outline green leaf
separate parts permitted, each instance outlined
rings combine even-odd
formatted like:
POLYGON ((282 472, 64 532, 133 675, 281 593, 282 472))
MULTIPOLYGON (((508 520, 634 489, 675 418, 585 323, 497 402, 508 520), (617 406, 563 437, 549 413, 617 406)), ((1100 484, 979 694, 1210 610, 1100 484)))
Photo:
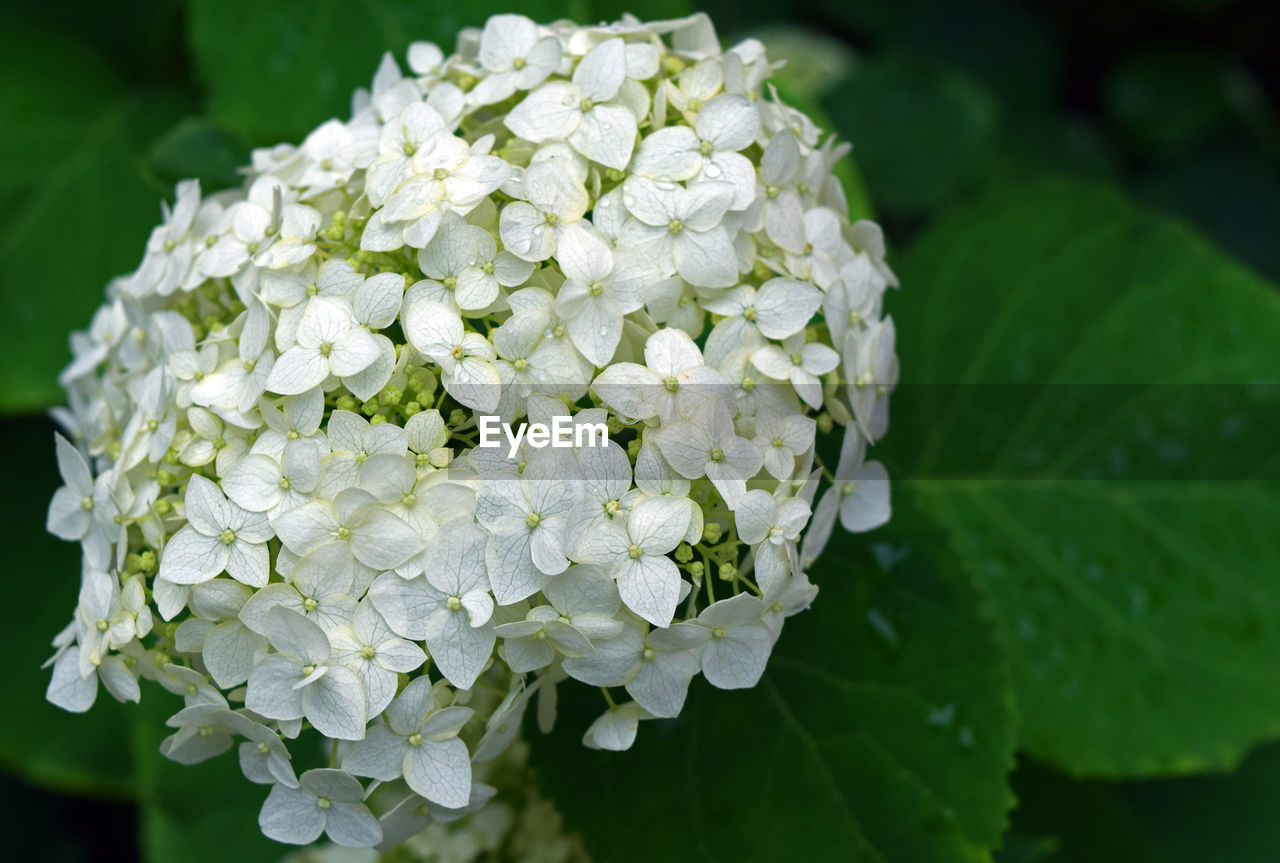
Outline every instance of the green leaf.
POLYGON ((243 179, 239 169, 249 161, 249 148, 234 134, 203 118, 190 117, 182 120, 163 134, 151 146, 147 155, 147 168, 162 188, 170 189, 180 180, 194 178, 201 181, 202 190, 206 193, 239 186, 243 179))
POLYGON ((1107 79, 1105 93, 1106 109, 1118 132, 1136 148, 1150 155, 1165 157, 1186 150, 1189 146, 1214 134, 1227 134, 1236 139, 1251 128, 1261 132, 1274 122, 1269 103, 1259 84, 1244 68, 1220 56, 1205 52, 1157 50, 1140 52, 1124 59, 1107 79))
MULTIPOLYGON (((1053 837, 1055 849, 1043 858, 1046 863, 1198 863, 1212 859, 1240 863, 1266 863, 1280 858, 1280 826, 1272 815, 1280 789, 1280 746, 1272 744, 1253 752, 1233 773, 1120 784, 1071 780, 1040 766, 1022 763, 1012 777, 1019 804, 1013 815, 1013 831, 1032 831, 1041 838, 1053 837)), ((1002 851, 999 863, 1007 863, 1002 851)))
POLYGON ((961 70, 934 60, 905 55, 875 57, 859 65, 823 103, 841 136, 854 144, 853 154, 877 207, 894 214, 913 215, 942 203, 973 185, 985 170, 987 150, 992 146, 999 117, 998 104, 980 83, 961 70))
POLYGON ((898 495, 914 498, 949 532, 954 554, 991 599, 1010 661, 1022 719, 1022 744, 1036 756, 1076 775, 1129 776, 1169 774, 1232 765, 1254 742, 1280 734, 1280 687, 1273 685, 1280 660, 1280 492, 1275 428, 1280 420, 1280 293, 1178 224, 1139 209, 1111 192, 1079 183, 1049 182, 996 195, 946 217, 909 252, 900 267, 904 291, 896 308, 904 385, 895 397, 894 427, 885 444, 898 495))
POLYGON ((3 487, 10 490, 2 509, 9 543, 7 566, 16 610, 6 620, 7 649, 0 653, 0 673, 6 685, 6 709, 0 711, 0 767, 32 783, 69 792, 116 798, 130 796, 134 787, 132 766, 129 758, 124 708, 100 688, 98 700, 89 715, 72 715, 48 703, 44 696, 51 672, 39 666, 53 651, 50 640, 71 621, 77 599, 80 558, 78 546, 60 541, 44 531, 46 500, 60 483, 55 463, 52 424, 45 419, 0 419, 0 448, 11 456, 5 460, 3 487))
POLYGON ((4 205, 0 234, 0 338, 7 359, 0 368, 0 413, 42 409, 63 400, 55 375, 71 359, 66 340, 72 329, 84 328, 103 297, 107 280, 137 265, 150 227, 159 220, 159 203, 139 171, 137 139, 145 139, 157 124, 169 124, 174 102, 166 93, 132 94, 123 90, 110 71, 80 44, 38 33, 0 33, 0 115, 7 129, 0 147, 0 200, 4 205), (31 74, 32 69, 59 68, 59 74, 31 74))
POLYGON ((862 538, 840 536, 813 574, 821 589, 812 609, 788 621, 761 684, 749 691, 718 691, 696 681, 681 719, 644 722, 634 749, 620 754, 584 749, 579 735, 604 704, 581 686, 562 686, 559 726, 550 737, 533 740, 533 763, 544 789, 598 862, 652 861, 905 860, 956 861, 984 859, 1000 838, 1011 799, 1003 778, 1011 760, 1011 712, 1002 661, 971 587, 935 564, 936 535, 904 529, 922 522, 907 512, 876 548, 891 570, 875 565, 862 538))
POLYGON ((182 707, 182 700, 154 686, 145 687, 141 704, 132 706, 130 750, 137 765, 140 813, 140 848, 147 863, 276 863, 289 849, 262 836, 256 818, 270 788, 249 783, 239 769, 236 745, 219 756, 193 766, 171 762, 159 753, 160 741, 174 730, 165 726, 166 719, 182 707))
MULTIPOLYGON (((1011 777, 1019 803, 1012 815, 1012 830, 998 858, 998 863, 1007 863, 1006 856, 1017 849, 1020 837, 1034 837, 1046 845, 1049 852, 1034 860, 1050 863, 1154 863, 1167 859, 1153 854, 1149 832, 1114 785, 1097 781, 1075 781, 1035 763, 1023 761, 1011 777)), ((1238 860, 1234 857, 1210 855, 1207 859, 1238 860)))
POLYGON ((1147 829, 1155 859, 1168 863, 1197 863, 1204 860, 1273 861, 1280 858, 1280 825, 1274 817, 1275 800, 1280 799, 1280 746, 1273 744, 1254 752, 1233 774, 1197 777, 1121 787, 1120 794, 1147 829))
MULTIPOLYGON (((192 0, 189 32, 199 75, 208 89, 212 117, 258 144, 298 140, 329 117, 348 117, 353 89, 369 86, 383 53, 393 51, 404 69, 404 52, 411 41, 432 41, 450 53, 462 27, 481 25, 490 14, 512 11, 510 4, 495 0, 461 3, 423 2, 419 0, 367 0, 358 4, 332 0, 282 0, 266 4, 252 0, 192 0)), ((586 4, 536 0, 521 5, 520 11, 535 20, 551 21, 564 16, 585 18, 586 4)))

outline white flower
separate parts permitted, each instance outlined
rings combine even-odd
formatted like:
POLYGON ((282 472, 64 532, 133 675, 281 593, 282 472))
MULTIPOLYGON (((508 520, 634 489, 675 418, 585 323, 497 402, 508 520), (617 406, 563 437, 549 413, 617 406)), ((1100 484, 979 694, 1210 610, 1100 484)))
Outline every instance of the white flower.
POLYGON ((665 425, 648 435, 659 448, 666 462, 682 476, 691 480, 707 476, 732 509, 746 490, 746 484, 761 468, 763 456, 759 448, 751 441, 736 434, 729 410, 717 403, 700 413, 665 425))
POLYGON ((643 718, 678 716, 694 674, 723 689, 755 685, 787 618, 806 609, 818 591, 804 573, 837 524, 866 531, 889 519, 888 475, 865 451, 888 427, 888 399, 899 374, 883 294, 896 283, 878 226, 851 221, 834 166, 850 149, 780 100, 768 77, 777 66, 756 39, 723 51, 709 19, 703 13, 667 22, 539 23, 504 14, 460 33, 455 54, 413 41, 407 76, 390 53, 352 99, 350 118, 324 121, 300 143, 254 149, 243 185, 204 197, 195 181, 181 182, 135 273, 115 281, 87 330, 73 334, 56 450, 63 481, 48 510, 48 530, 81 546, 80 591, 71 621, 54 639, 47 699, 70 711, 87 711, 102 687, 114 700, 137 701, 156 685, 185 699, 160 749, 172 760, 191 764, 235 750, 246 779, 271 788, 259 822, 267 836, 301 844, 322 836, 377 854, 474 813, 460 836, 503 827, 504 805, 488 806, 505 771, 530 700, 543 732, 554 725, 561 686, 624 687, 632 700, 609 705, 582 738, 587 747, 628 749, 643 718), (288 740, 345 768, 294 773, 288 740), (837 425, 845 435, 838 467, 828 470, 816 432, 837 425), (490 414, 513 428, 509 446, 489 447, 490 414), (544 448, 542 425, 580 440, 544 448))
POLYGON ((343 758, 343 769, 357 775, 388 781, 403 777, 411 789, 433 803, 449 808, 460 808, 468 804, 471 793, 471 766, 466 744, 456 735, 475 713, 471 708, 460 706, 448 706, 447 694, 432 685, 428 678, 420 677, 405 687, 386 711, 386 723, 374 726, 364 740, 354 745, 343 758))
POLYGON ((476 520, 490 532, 485 554, 495 598, 500 605, 512 604, 539 591, 547 577, 564 571, 569 565, 564 552, 564 537, 567 516, 576 503, 579 491, 576 483, 547 471, 540 474, 532 465, 520 479, 501 477, 484 481, 476 500, 476 520))
POLYGON ((539 84, 559 66, 562 54, 561 40, 551 35, 543 36, 535 23, 524 16, 507 14, 491 16, 487 21, 481 34, 478 59, 486 75, 467 95, 468 101, 477 105, 485 105, 503 101, 518 90, 529 90, 539 84))
POLYGON ((215 483, 196 474, 189 481, 185 498, 185 515, 189 523, 172 537, 165 546, 157 577, 176 584, 194 584, 211 579, 223 571, 250 587, 263 587, 267 584, 269 564, 266 541, 273 535, 266 516, 246 510, 227 500, 215 483))
POLYGON ((505 123, 516 135, 536 143, 552 140, 567 140, 572 147, 588 159, 619 170, 627 166, 634 148, 637 129, 636 117, 628 107, 610 101, 616 98, 626 76, 626 60, 623 39, 615 38, 604 41, 586 54, 576 67, 571 82, 553 82, 544 84, 532 92, 507 115, 505 123))
POLYGON ((640 627, 630 626, 618 637, 601 642, 592 656, 564 660, 564 669, 572 677, 590 685, 607 686, 624 685, 628 693, 646 710, 655 716, 670 717, 678 715, 684 703, 689 683, 699 669, 699 657, 702 647, 712 635, 706 628, 693 623, 679 622, 666 628, 651 630, 646 634, 640 627))
POLYGON ((636 156, 633 167, 638 174, 657 180, 684 182, 695 178, 733 183, 735 190, 730 209, 741 210, 749 206, 754 197, 756 180, 755 169, 750 160, 739 153, 755 142, 760 130, 759 112, 750 100, 739 94, 722 94, 705 103, 698 111, 693 127, 673 126, 660 129, 645 138, 636 156))
POLYGON ((807 416, 764 414, 757 418, 755 444, 763 454, 763 467, 777 480, 788 480, 795 474, 796 458, 800 457, 813 447, 816 434, 816 422, 807 416))
MULTIPOLYGON (((457 217, 446 220, 431 242, 418 255, 419 267, 428 280, 415 286, 408 300, 428 299, 464 312, 478 312, 487 308, 497 299, 501 282, 495 261, 497 247, 488 231, 467 224, 457 217), (482 248, 487 252, 490 272, 486 273, 479 256, 482 248)), ((532 269, 523 270, 523 276, 504 265, 505 280, 519 285, 532 269)))
POLYGON ((705 309, 724 317, 713 329, 706 342, 706 356, 708 364, 717 365, 731 352, 742 349, 753 350, 765 346, 765 339, 784 339, 802 331, 824 299, 822 293, 810 283, 783 278, 773 278, 764 283, 758 291, 750 285, 743 285, 724 292, 706 301, 705 309))
POLYGON ((847 429, 832 488, 828 493, 838 495, 840 520, 844 529, 855 533, 869 531, 888 522, 890 514, 889 481, 887 472, 882 464, 876 461, 865 462, 866 440, 854 430, 847 429))
POLYGON ((277 652, 267 655, 254 668, 248 679, 245 706, 264 717, 287 720, 305 717, 317 730, 331 738, 352 740, 364 738, 367 712, 364 688, 356 674, 343 665, 330 664, 332 648, 321 628, 297 612, 278 605, 268 612, 264 626, 266 637, 277 652))
POLYGON ((662 496, 643 499, 632 508, 624 523, 616 521, 600 525, 587 549, 581 550, 584 562, 601 564, 616 580, 622 602, 635 613, 657 626, 668 626, 672 621, 681 590, 680 572, 667 556, 682 541, 688 525, 689 509, 679 501, 662 496))
POLYGON ((558 259, 566 280, 557 297, 556 308, 561 317, 568 321, 569 335, 578 351, 598 368, 610 364, 621 338, 624 316, 641 308, 643 304, 643 287, 658 280, 656 270, 641 257, 624 253, 614 254, 598 236, 582 231, 569 233, 559 244, 558 259))
POLYGON ((386 204, 371 217, 362 236, 361 248, 374 251, 393 251, 405 245, 421 249, 431 241, 446 213, 453 212, 463 216, 502 185, 512 174, 510 165, 502 159, 488 154, 493 138, 482 139, 469 146, 458 136, 437 133, 430 138, 428 146, 413 153, 408 176, 397 184, 387 197, 386 204))
POLYGON ((744 593, 714 603, 699 613, 697 623, 711 630, 711 637, 704 648, 701 661, 702 673, 712 685, 724 689, 750 688, 756 685, 764 670, 774 641, 769 630, 762 620, 765 610, 763 603, 756 597, 744 593))
POLYGON ((503 207, 500 217, 500 235, 505 248, 525 261, 534 262, 544 261, 551 257, 564 237, 583 230, 581 222, 590 204, 590 199, 582 180, 575 171, 569 170, 558 160, 547 160, 530 165, 522 174, 519 185, 520 199, 503 207))
POLYGON ((379 346, 374 336, 357 322, 350 305, 341 300, 317 296, 309 301, 298 325, 295 344, 278 358, 266 383, 267 390, 286 395, 295 395, 308 391, 322 383, 330 374, 343 376, 354 375, 369 366, 379 357, 379 346))
POLYGON ((342 624, 329 631, 328 636, 333 647, 333 661, 343 665, 355 672, 363 684, 368 698, 368 712, 371 717, 381 714, 396 694, 399 674, 407 674, 421 667, 426 658, 422 649, 416 644, 396 636, 369 600, 364 600, 356 610, 350 624, 342 624))
POLYGON ((826 345, 815 342, 806 342, 803 333, 798 333, 783 340, 782 346, 770 344, 753 351, 750 356, 752 364, 771 379, 788 381, 793 385, 798 395, 813 408, 821 407, 823 399, 821 377, 836 368, 840 361, 839 354, 826 345))
POLYGON ((268 455, 250 454, 237 461, 222 479, 222 488, 233 503, 250 512, 259 512, 274 516, 293 509, 309 500, 318 480, 320 463, 320 451, 318 446, 308 440, 294 440, 287 443, 279 460, 268 455))
POLYGON ((740 499, 734 513, 740 539, 753 547, 758 584, 767 595, 788 573, 795 542, 810 516, 808 504, 798 498, 788 498, 780 502, 766 491, 754 488, 740 499))
POLYGON ((635 177, 623 183, 624 204, 633 217, 623 227, 620 242, 652 261, 662 269, 664 277, 677 272, 687 283, 706 288, 720 288, 735 285, 739 271, 736 252, 723 223, 726 210, 733 202, 736 190, 732 183, 709 181, 693 184, 688 189, 668 183, 665 189, 644 177, 635 177))
POLYGON ((394 569, 421 551, 423 544, 416 531, 396 516, 381 508, 376 498, 361 489, 350 488, 339 493, 333 501, 317 500, 304 504, 275 518, 272 526, 287 549, 300 556, 328 543, 336 542, 354 559, 375 570, 394 569))
POLYGON ((627 750, 633 745, 640 720, 653 718, 653 714, 641 707, 638 702, 631 701, 616 707, 612 707, 594 721, 583 736, 583 744, 591 748, 618 751, 627 750))
POLYGON ((879 438, 887 428, 887 396, 897 382, 898 367, 894 349, 896 333, 891 316, 865 330, 850 333, 848 337, 851 344, 845 354, 845 376, 851 386, 849 395, 857 422, 867 439, 873 441, 879 438))
POLYGON ((364 791, 359 782, 343 771, 332 769, 314 769, 301 774, 298 789, 279 784, 273 787, 259 814, 259 824, 264 834, 277 841, 299 845, 309 844, 325 833, 336 844, 349 847, 373 847, 382 840, 382 831, 377 821, 362 801, 364 791))
POLYGON ((614 618, 621 603, 616 586, 599 566, 577 565, 551 580, 543 591, 549 604, 535 607, 526 614, 525 619, 495 626, 495 633, 504 640, 504 655, 513 671, 521 672, 544 667, 553 661, 557 653, 567 657, 587 656, 595 651, 591 639, 606 639, 619 635, 624 625, 614 618))
POLYGON ((333 498, 341 491, 359 483, 364 462, 375 454, 405 455, 408 449, 408 440, 405 429, 388 423, 374 425, 364 418, 350 411, 336 410, 331 413, 326 428, 328 444, 332 452, 322 459, 321 476, 315 492, 320 497, 333 498))
POLYGON ((701 352, 686 332, 675 329, 662 329, 647 338, 644 351, 645 365, 623 362, 610 365, 592 382, 592 387, 605 403, 626 417, 641 419, 659 418, 665 421, 706 409, 706 405, 728 395, 729 390, 722 376, 704 364, 701 352))
POLYGON ((428 546, 426 575, 407 580, 389 572, 381 576, 370 586, 369 597, 395 633, 409 639, 426 641, 427 649, 436 666, 451 684, 461 689, 469 689, 487 662, 494 646, 495 636, 489 620, 493 610, 484 555, 485 533, 469 521, 456 520, 442 526, 428 546))
POLYGON ((246 601, 237 616, 249 629, 263 635, 269 635, 268 628, 270 611, 277 606, 282 606, 302 614, 328 632, 351 621, 358 602, 352 595, 355 576, 351 558, 339 543, 328 543, 308 553, 294 564, 288 583, 269 584, 246 601))
POLYGON ((464 330, 461 317, 446 306, 428 300, 410 304, 403 315, 405 335, 416 349, 440 366, 446 389, 460 402, 481 412, 491 412, 498 405, 500 381, 493 362, 496 357, 492 344, 480 335, 464 330))
POLYGON ((65 485, 57 489, 50 504, 46 525, 47 530, 62 539, 73 541, 84 540, 93 524, 91 513, 94 507, 96 488, 89 466, 81 452, 61 435, 57 433, 55 440, 58 466, 65 485))
POLYGON ((802 252, 804 245, 804 212, 796 186, 801 166, 799 143, 788 128, 775 134, 765 149, 761 160, 759 194, 757 201, 762 210, 763 227, 769 239, 785 250, 794 253, 802 252))

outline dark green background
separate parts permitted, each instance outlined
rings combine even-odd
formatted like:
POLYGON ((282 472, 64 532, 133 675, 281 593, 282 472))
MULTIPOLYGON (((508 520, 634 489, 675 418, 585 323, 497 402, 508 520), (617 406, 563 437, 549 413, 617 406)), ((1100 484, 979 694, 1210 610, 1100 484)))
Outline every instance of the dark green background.
MULTIPOLYGON (((789 27, 820 34, 843 71, 838 79, 817 75, 802 51, 780 78, 785 93, 854 142, 853 203, 883 223, 905 286, 890 302, 901 332, 904 387, 885 458, 904 483, 893 530, 837 544, 813 578, 824 588, 816 611, 790 628, 761 693, 731 694, 696 685, 689 718, 646 728, 635 761, 578 751, 582 713, 535 753, 548 788, 599 860, 634 860, 629 829, 672 858, 777 860, 811 839, 784 832, 807 816, 849 832, 817 835, 806 856, 917 861, 979 859, 995 846, 1000 861, 1272 861, 1280 858, 1280 728, 1279 595, 1274 393, 1226 385, 1280 379, 1280 319, 1270 281, 1280 279, 1280 129, 1275 108, 1280 75, 1275 4, 1216 0, 765 3, 705 4, 726 39, 789 27), (925 705, 969 704, 977 760, 952 762, 908 734, 892 739, 901 703, 864 693, 900 689, 925 705), (1181 499, 1137 512, 1135 483, 1218 482, 1225 504, 1181 499), (1099 601, 1109 628, 1079 623, 1064 602, 1096 563, 1116 574, 1099 601), (1011 478, 1063 484, 1090 477, 1127 484, 1098 504, 1065 502, 1074 488, 1053 486, 1027 500, 1011 478), (1189 442, 1197 477, 1145 457, 1152 427, 1189 442), (716 786, 747 787, 763 778, 808 789, 785 806, 751 790, 727 806, 716 786), (705 809, 667 795, 672 770, 697 763, 705 809), (1209 443, 1200 419, 1245 416, 1246 444, 1209 443), (1144 387, 1133 413, 1110 413, 1113 391, 1074 387, 1115 381, 1144 387), (901 650, 867 621, 888 608, 907 635, 901 650), (1148 535, 1116 530, 1114 508, 1146 520, 1148 535), (1113 442, 1127 447, 1123 471, 1093 458, 1113 442), (1131 316, 1121 306, 1151 285, 1159 301, 1131 316), (921 781, 894 784, 881 746, 921 781), (605 777, 611 809, 600 811, 586 776, 605 777), (810 659, 836 679, 802 687, 810 659), (1106 607, 1121 595, 1142 608, 1117 616, 1106 607), (772 748, 768 772, 742 753, 772 748), (1017 744, 1011 795, 1000 778, 1017 744), (1026 636, 1028 626, 1054 639, 1047 649, 1026 636), (1071 347, 1088 326, 1093 347, 1071 347), (821 812, 835 798, 843 815, 821 812)), ((297 139, 328 116, 345 116, 351 88, 368 82, 381 52, 424 37, 450 47, 453 32, 496 11, 521 11, 539 19, 680 15, 684 2, 492 2, 144 0, 130 4, 10 2, 0 14, 0 431, 10 596, 0 721, 0 817, 11 858, 44 860, 272 860, 281 849, 257 838, 252 818, 263 791, 233 778, 234 764, 174 770, 153 757, 164 701, 126 710, 102 700, 87 717, 69 717, 44 704, 42 661, 76 597, 76 551, 43 534, 44 504, 57 482, 47 408, 59 400, 54 374, 67 359, 66 333, 87 323, 108 278, 131 269, 175 179, 198 174, 208 188, 230 185, 252 146, 297 139)))

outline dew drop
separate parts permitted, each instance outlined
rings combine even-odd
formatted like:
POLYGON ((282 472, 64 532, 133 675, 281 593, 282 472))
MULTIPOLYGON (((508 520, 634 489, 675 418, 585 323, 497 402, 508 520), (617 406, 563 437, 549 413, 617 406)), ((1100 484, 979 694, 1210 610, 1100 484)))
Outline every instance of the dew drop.
POLYGON ((891 622, 878 609, 872 609, 867 612, 866 619, 873 630, 891 650, 896 650, 900 647, 901 641, 899 634, 891 622))
POLYGON ((939 728, 945 728, 950 726, 954 720, 956 711, 956 706, 953 702, 942 707, 933 709, 928 712, 927 720, 929 724, 939 728))
POLYGON ((718 178, 721 174, 721 170, 715 163, 710 163, 704 167, 703 172, 706 176, 712 179, 718 178))

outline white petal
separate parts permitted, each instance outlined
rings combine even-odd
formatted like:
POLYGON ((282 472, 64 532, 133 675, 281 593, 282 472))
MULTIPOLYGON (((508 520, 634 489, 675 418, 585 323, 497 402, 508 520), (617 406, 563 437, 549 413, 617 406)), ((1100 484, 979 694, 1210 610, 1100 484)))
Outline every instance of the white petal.
POLYGON ((217 538, 205 536, 189 525, 179 530, 164 546, 158 577, 175 584, 190 585, 211 579, 225 570, 230 553, 229 547, 217 538))
POLYGON ((264 835, 279 842, 300 845, 311 843, 320 837, 325 827, 325 811, 319 808, 316 796, 302 790, 275 785, 261 808, 258 821, 264 835))
POLYGON ((618 170, 626 169, 634 148, 637 129, 635 117, 629 109, 620 105, 605 104, 594 107, 583 115, 580 123, 567 139, 576 150, 594 161, 618 170))
POLYGON ((471 784, 471 766, 466 744, 461 740, 454 738, 438 742, 428 741, 412 750, 405 759, 405 779, 410 788, 427 799, 448 808, 460 808, 466 806, 470 798, 471 784))
POLYGON ((680 575, 676 566, 669 558, 646 555, 639 559, 626 561, 618 576, 618 590, 624 604, 635 613, 656 626, 668 626, 672 621, 680 593, 680 575))
POLYGON ((568 82, 552 82, 539 87, 513 108, 504 121, 505 125, 519 137, 537 143, 549 140, 564 139, 577 128, 581 118, 580 103, 583 97, 579 88, 568 82))
POLYGON ((444 609, 431 615, 427 622, 426 633, 427 648, 441 674, 457 689, 470 689, 490 658, 496 639, 490 626, 474 628, 470 625, 465 614, 444 609))
POLYGON ((330 739, 358 740, 364 737, 366 720, 366 698, 364 688, 359 679, 352 671, 342 666, 331 666, 325 675, 302 689, 302 702, 305 716, 317 730, 330 739))

